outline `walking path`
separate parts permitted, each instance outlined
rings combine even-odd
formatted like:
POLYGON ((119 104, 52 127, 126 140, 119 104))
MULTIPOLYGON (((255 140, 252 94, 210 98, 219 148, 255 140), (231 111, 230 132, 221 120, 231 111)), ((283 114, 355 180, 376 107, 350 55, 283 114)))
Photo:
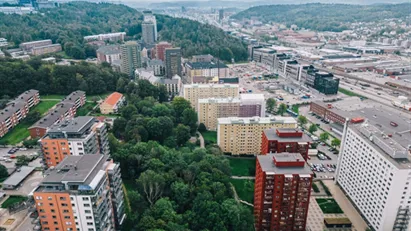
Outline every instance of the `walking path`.
POLYGON ((244 201, 239 198, 234 186, 231 184, 230 184, 232 189, 234 193, 234 196, 235 200, 246 205, 253 207, 254 205, 248 202, 244 201))
POLYGON ((231 178, 236 179, 246 179, 253 180, 256 178, 252 176, 231 176, 231 178))
POLYGON ((205 142, 203 137, 201 133, 197 131, 196 133, 198 134, 200 142, 200 146, 201 148, 205 148, 205 142))

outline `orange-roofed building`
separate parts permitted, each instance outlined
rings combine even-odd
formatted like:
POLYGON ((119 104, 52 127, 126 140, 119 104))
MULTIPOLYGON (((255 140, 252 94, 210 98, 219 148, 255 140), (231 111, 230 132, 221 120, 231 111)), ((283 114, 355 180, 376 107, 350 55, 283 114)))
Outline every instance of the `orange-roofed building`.
POLYGON ((114 92, 108 96, 100 106, 100 110, 102 114, 108 114, 117 113, 119 108, 124 104, 125 99, 122 93, 114 92))

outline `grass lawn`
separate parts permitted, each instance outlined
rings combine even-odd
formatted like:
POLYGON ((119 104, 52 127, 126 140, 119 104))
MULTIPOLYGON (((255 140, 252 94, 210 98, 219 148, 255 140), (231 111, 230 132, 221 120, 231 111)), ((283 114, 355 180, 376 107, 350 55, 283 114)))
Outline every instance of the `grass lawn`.
POLYGON ((254 182, 253 180, 239 179, 230 179, 230 181, 233 185, 236 190, 238 197, 242 200, 246 201, 250 203, 253 203, 254 195, 254 182))
POLYGON ((63 98, 67 96, 65 95, 41 95, 40 98, 43 99, 52 99, 59 100, 59 101, 63 99, 63 98))
POLYGON ((21 196, 17 196, 11 195, 7 200, 2 203, 1 208, 8 208, 16 204, 26 200, 28 198, 21 196))
POLYGON ((292 105, 292 111, 298 114, 299 112, 299 105, 292 105))
POLYGON ((338 204, 334 199, 330 198, 318 198, 316 199, 317 203, 325 215, 326 214, 339 214, 343 213, 342 209, 340 208, 338 204))
POLYGON ((234 176, 254 176, 255 174, 256 159, 255 158, 251 159, 237 158, 229 158, 229 161, 233 177, 234 176))
POLYGON ((108 92, 106 93, 94 95, 87 95, 86 93, 86 100, 89 101, 93 101, 93 98, 96 97, 97 97, 98 100, 100 100, 100 98, 103 100, 109 95, 113 92, 108 92))
POLYGON ((201 133, 205 141, 206 142, 217 143, 217 132, 213 131, 206 131, 201 133))
POLYGON ((351 91, 343 88, 339 88, 339 90, 338 91, 346 95, 351 96, 356 96, 364 99, 368 99, 367 98, 361 95, 351 91))
POLYGON ((92 111, 92 110, 96 104, 97 103, 86 102, 85 105, 84 105, 77 110, 76 115, 77 116, 83 116, 87 115, 88 112, 92 111))
POLYGON ((37 111, 41 113, 39 114, 43 114, 42 115, 46 113, 51 108, 59 102, 61 101, 59 100, 55 100, 57 101, 52 100, 54 101, 41 101, 40 103, 30 110, 31 111, 37 111))

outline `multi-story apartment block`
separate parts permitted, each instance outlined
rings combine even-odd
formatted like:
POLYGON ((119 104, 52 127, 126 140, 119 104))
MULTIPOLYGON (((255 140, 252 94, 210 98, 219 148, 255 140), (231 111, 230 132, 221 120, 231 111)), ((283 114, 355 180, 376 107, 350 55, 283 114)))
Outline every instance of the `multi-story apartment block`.
POLYGON ((175 75, 182 76, 182 70, 181 59, 182 55, 181 52, 181 48, 165 48, 165 58, 166 76, 167 78, 171 78, 175 75))
POLYGON ((159 83, 155 85, 163 85, 166 87, 168 95, 171 96, 178 96, 180 93, 182 86, 181 76, 176 75, 171 78, 173 79, 161 79, 159 83))
POLYGON ((62 48, 60 44, 50 44, 52 45, 47 45, 43 46, 33 47, 31 50, 31 54, 35 56, 37 56, 45 54, 58 52, 62 50, 62 48))
POLYGON ((103 46, 98 49, 97 49, 96 53, 97 55, 97 59, 99 63, 105 62, 109 63, 113 63, 116 60, 120 60, 121 58, 121 54, 120 47, 115 45, 111 45, 109 46, 103 46))
POLYGON ((214 57, 212 55, 208 54, 206 55, 194 55, 191 60, 191 62, 210 62, 214 60, 214 57))
POLYGON ((164 76, 165 74, 165 66, 163 61, 159 59, 153 59, 148 62, 149 69, 150 67, 153 71, 155 76, 164 76))
POLYGON ((0 111, 0 137, 4 136, 11 129, 17 125, 20 121, 26 117, 31 107, 37 105, 40 101, 39 91, 33 89, 24 92, 17 97, 12 101, 8 103, 4 109, 0 111))
POLYGON ((377 231, 395 230, 408 230, 411 228, 410 219, 411 189, 410 185, 411 179, 411 162, 410 158, 411 144, 411 129, 410 124, 411 120, 398 112, 394 111, 384 111, 378 108, 367 108, 359 110, 360 114, 367 115, 367 119, 362 124, 348 124, 344 132, 337 166, 336 177, 336 183, 340 186, 372 228, 377 231))
POLYGON ((103 41, 120 42, 124 42, 124 37, 125 39, 126 33, 124 32, 118 32, 116 33, 100 34, 96 35, 86 36, 84 38, 85 41, 103 41))
POLYGON ((234 117, 251 117, 258 116, 265 117, 265 102, 263 94, 241 94, 239 98, 207 98, 198 100, 198 107, 197 109, 199 122, 204 124, 208 130, 217 130, 217 118, 234 117))
POLYGON ((154 22, 142 22, 142 39, 145 44, 154 44, 156 40, 155 37, 155 27, 153 23, 154 22))
POLYGON ((144 18, 144 22, 151 22, 153 24, 154 38, 154 42, 157 41, 157 36, 158 38, 157 32, 158 34, 157 29, 157 24, 155 15, 153 15, 152 11, 143 11, 144 18))
POLYGON ((45 136, 41 139, 41 143, 43 155, 47 167, 55 166, 59 164, 62 160, 68 156, 73 155, 102 154, 109 154, 107 145, 108 141, 106 129, 104 125, 96 123, 95 117, 85 116, 81 116, 75 118, 62 120, 49 128, 45 136), (104 151, 106 153, 100 153, 100 150, 104 151))
POLYGON ((29 42, 21 43, 19 47, 23 50, 26 51, 30 51, 34 48, 36 47, 40 47, 48 45, 52 45, 52 41, 49 39, 45 40, 42 40, 29 42))
POLYGON ((248 118, 230 117, 228 118, 218 118, 217 133, 217 142, 222 151, 226 153, 230 153, 233 155, 257 155, 261 153, 262 135, 263 131, 268 129, 283 128, 297 128, 297 121, 292 117, 252 117, 248 118))
POLYGON ((125 98, 122 93, 115 92, 107 96, 107 97, 100 105, 100 110, 102 114, 108 114, 117 113, 119 109, 123 106, 125 102, 125 98))
POLYGON ((124 44, 122 44, 120 48, 121 50, 121 72, 126 74, 133 78, 134 74, 134 73, 137 68, 141 68, 142 64, 141 59, 141 48, 139 44, 135 41, 129 41, 124 44))
POLYGON ((76 115, 77 109, 85 104, 86 100, 86 96, 84 91, 75 91, 66 97, 52 109, 48 113, 47 115, 42 118, 33 125, 28 129, 32 138, 39 138, 43 137, 46 133, 48 128, 52 126, 53 124, 62 120, 65 118, 72 118, 76 115))
POLYGON ((0 38, 0 47, 7 47, 8 45, 7 39, 3 38, 0 38))
POLYGON ((281 153, 285 152, 294 153, 300 153, 302 157, 306 160, 308 159, 308 152, 310 148, 310 143, 311 139, 303 132, 297 129, 269 129, 263 131, 263 134, 261 148, 261 154, 264 155, 270 153, 281 153))
POLYGON ((53 168, 48 169, 45 173, 45 177, 33 193, 33 197, 35 201, 35 206, 39 216, 40 225, 42 231, 70 230, 92 231, 105 231, 120 230, 125 217, 124 206, 124 194, 121 187, 121 181, 120 166, 104 155, 86 155, 82 156, 70 156, 66 158, 59 164, 53 168))
POLYGON ((219 61, 213 62, 215 61, 211 61, 209 62, 187 62, 185 65, 186 72, 190 80, 191 83, 194 76, 195 77, 200 76, 207 77, 219 77, 224 78, 229 77, 229 70, 228 66, 223 63, 219 61))
POLYGON ((183 92, 184 98, 190 102, 192 107, 196 110, 198 109, 198 100, 200 99, 211 98, 215 97, 216 98, 233 98, 238 97, 239 93, 239 84, 185 84, 183 87, 183 92))
POLYGON ((165 59, 165 49, 170 48, 172 48, 172 44, 171 44, 167 42, 159 42, 159 43, 155 45, 155 52, 154 52, 156 56, 156 58, 162 60, 164 63, 165 59))
POLYGON ((309 167, 299 153, 280 153, 278 154, 271 154, 258 156, 256 163, 256 176, 254 194, 254 207, 255 227, 256 231, 270 231, 274 230, 283 231, 305 231, 308 212, 313 174, 309 167))

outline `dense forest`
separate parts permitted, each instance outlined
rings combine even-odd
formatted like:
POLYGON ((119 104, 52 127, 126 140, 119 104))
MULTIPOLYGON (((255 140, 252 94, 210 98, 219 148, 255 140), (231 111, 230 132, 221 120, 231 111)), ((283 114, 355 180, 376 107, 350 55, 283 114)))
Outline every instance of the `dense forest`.
POLYGON ((356 22, 370 22, 392 18, 404 18, 410 15, 411 3, 395 4, 356 5, 340 4, 328 4, 312 3, 314 4, 290 5, 269 5, 252 7, 233 16, 232 18, 237 19, 249 18, 253 17, 258 19, 263 22, 273 22, 284 23, 289 26, 295 24, 301 28, 310 29, 320 31, 332 31, 339 32, 348 29, 347 23, 356 22))
MULTIPOLYGON (((102 33, 118 32, 122 31, 126 32, 127 39, 141 39, 141 23, 143 19, 142 14, 136 10, 126 6, 106 3, 74 2, 62 4, 60 8, 42 10, 41 13, 25 15, 8 15, 0 13, 0 37, 4 37, 16 47, 23 42, 45 39, 50 39, 55 43, 60 43, 68 56, 79 59, 95 56, 96 47, 86 44, 83 40, 84 36, 102 33)), ((220 57, 225 60, 230 61, 233 57, 237 60, 245 60, 247 57, 246 49, 240 40, 235 39, 224 33, 221 29, 189 20, 185 19, 170 18, 166 16, 158 15, 158 27, 160 39, 169 41, 176 46, 181 46, 183 50, 183 55, 189 56, 193 54, 205 54, 210 53, 218 56, 220 50, 220 57)))

